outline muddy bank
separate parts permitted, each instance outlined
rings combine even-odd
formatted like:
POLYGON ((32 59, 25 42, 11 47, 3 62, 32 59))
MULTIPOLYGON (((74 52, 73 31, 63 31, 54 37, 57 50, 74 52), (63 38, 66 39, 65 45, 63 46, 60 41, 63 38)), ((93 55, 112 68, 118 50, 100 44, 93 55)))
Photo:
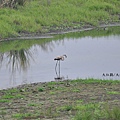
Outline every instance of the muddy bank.
POLYGON ((58 29, 54 28, 50 28, 50 30, 46 30, 50 32, 45 32, 41 33, 43 32, 39 33, 26 33, 24 32, 19 34, 19 36, 12 38, 8 38, 0 39, 0 41, 15 40, 22 40, 26 39, 24 40, 37 39, 48 38, 52 38, 55 36, 53 35, 60 34, 64 34, 72 32, 89 31, 88 30, 96 29, 97 27, 97 29, 102 28, 105 30, 106 27, 120 26, 120 22, 115 22, 117 23, 113 22, 115 23, 110 22, 112 23, 106 24, 101 23, 99 26, 94 26, 87 24, 89 25, 85 25, 80 28, 56 28, 58 29))
POLYGON ((111 109, 114 107, 119 107, 120 109, 120 81, 106 81, 100 80, 102 81, 92 80, 86 80, 88 81, 82 80, 65 80, 67 81, 62 81, 43 83, 37 83, 26 85, 18 86, 17 88, 13 88, 5 90, 0 90, 0 120, 22 120, 20 119, 29 120, 39 120, 37 119, 44 120, 70 120, 74 117, 78 110, 79 105, 94 104, 100 104, 101 107, 102 105, 102 110, 105 104, 107 104, 110 108, 111 109))

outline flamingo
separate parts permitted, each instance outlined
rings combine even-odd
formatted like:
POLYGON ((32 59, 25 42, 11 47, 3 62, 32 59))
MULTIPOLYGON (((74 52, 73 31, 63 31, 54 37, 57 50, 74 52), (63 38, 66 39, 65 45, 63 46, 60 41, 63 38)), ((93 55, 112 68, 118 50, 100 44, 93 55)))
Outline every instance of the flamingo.
POLYGON ((57 56, 57 57, 53 59, 57 61, 55 67, 56 75, 58 76, 56 68, 57 68, 58 62, 59 60, 59 77, 56 78, 59 79, 60 79, 60 61, 64 61, 65 58, 67 58, 67 54, 66 56, 65 54, 61 56, 57 56))

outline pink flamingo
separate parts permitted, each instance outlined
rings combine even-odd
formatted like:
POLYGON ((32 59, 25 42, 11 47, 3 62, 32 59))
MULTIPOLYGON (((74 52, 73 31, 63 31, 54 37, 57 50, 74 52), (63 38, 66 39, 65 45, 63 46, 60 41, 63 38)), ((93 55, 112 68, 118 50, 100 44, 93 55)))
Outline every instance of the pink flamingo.
POLYGON ((60 61, 64 61, 65 58, 67 58, 67 55, 63 54, 65 55, 59 56, 53 59, 57 61, 55 66, 55 70, 56 74, 58 77, 57 78, 58 79, 60 79, 60 61), (57 67, 59 61, 59 76, 58 76, 57 71, 56 69, 57 67))

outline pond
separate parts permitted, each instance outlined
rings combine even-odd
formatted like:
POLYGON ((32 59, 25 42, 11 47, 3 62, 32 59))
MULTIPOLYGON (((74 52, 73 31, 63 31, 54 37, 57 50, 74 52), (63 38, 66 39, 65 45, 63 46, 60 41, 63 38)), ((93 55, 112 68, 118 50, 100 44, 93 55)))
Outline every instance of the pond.
POLYGON ((2 89, 12 87, 19 85, 30 83, 42 82, 55 81, 57 77, 63 80, 81 78, 109 79, 118 80, 120 79, 120 31, 120 27, 114 28, 115 27, 111 27, 106 30, 101 30, 103 29, 97 30, 87 31, 74 33, 70 33, 61 35, 55 35, 54 38, 47 39, 29 40, 20 40, 5 42, 1 42, 0 45, 0 89, 2 89), (56 60, 55 62, 54 58, 56 57, 65 54, 68 56, 63 60, 65 61, 60 61, 60 72, 59 69, 59 64, 57 64, 57 67, 55 71, 56 60))

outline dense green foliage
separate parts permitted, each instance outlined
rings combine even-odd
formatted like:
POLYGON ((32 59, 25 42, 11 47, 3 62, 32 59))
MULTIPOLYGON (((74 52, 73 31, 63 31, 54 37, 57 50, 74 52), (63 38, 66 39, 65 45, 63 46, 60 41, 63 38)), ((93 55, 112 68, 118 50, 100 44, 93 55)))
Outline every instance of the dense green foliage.
POLYGON ((101 22, 112 21, 116 21, 120 20, 118 15, 120 10, 120 1, 118 0, 58 0, 35 0, 33 1, 28 1, 24 6, 20 6, 16 9, 6 8, 1 8, 0 11, 0 38, 11 37, 17 36, 21 34, 22 33, 41 32, 47 32, 51 30, 53 28, 57 29, 58 28, 70 28, 68 27, 75 28, 73 27, 81 28, 79 27, 86 25, 84 24, 89 24, 96 25, 101 22))

